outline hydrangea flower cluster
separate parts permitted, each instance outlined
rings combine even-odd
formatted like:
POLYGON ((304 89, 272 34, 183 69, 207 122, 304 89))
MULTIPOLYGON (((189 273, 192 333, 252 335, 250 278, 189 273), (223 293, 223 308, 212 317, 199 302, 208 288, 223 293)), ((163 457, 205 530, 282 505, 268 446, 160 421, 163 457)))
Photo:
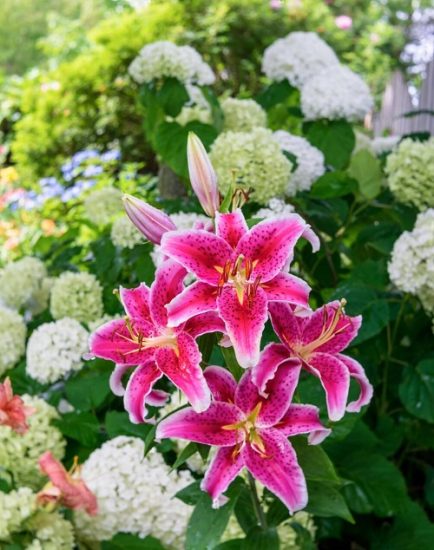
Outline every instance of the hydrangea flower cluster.
POLYGON ((116 219, 113 223, 111 231, 111 239, 114 245, 123 248, 127 248, 131 249, 135 246, 144 242, 143 236, 125 215, 116 219))
POLYGON ((228 97, 222 101, 221 106, 224 117, 224 131, 243 132, 248 132, 257 127, 266 127, 267 119, 266 113, 258 103, 251 99, 239 99, 228 97))
POLYGON ((257 127, 248 132, 225 132, 219 135, 212 145, 210 158, 214 166, 218 179, 220 191, 224 194, 234 185, 242 187, 247 191, 252 188, 251 198, 260 204, 265 204, 274 197, 284 195, 291 179, 292 164, 282 152, 278 144, 273 138, 272 132, 268 129, 257 127))
POLYGON ((82 357, 87 350, 88 332, 76 319, 64 318, 55 322, 42 324, 32 333, 27 346, 27 364, 26 369, 29 376, 42 383, 53 383, 64 378, 72 371, 80 370, 83 364, 82 357))
POLYGON ((174 120, 179 124, 183 126, 194 120, 206 124, 210 124, 212 121, 212 115, 210 106, 199 87, 187 83, 186 88, 189 95, 190 99, 186 105, 184 105, 180 113, 174 120))
POLYGON ((58 320, 67 317, 83 323, 94 321, 103 315, 103 311, 102 288, 95 275, 85 272, 76 273, 72 272, 64 272, 54 281, 51 292, 50 307, 50 311, 54 319, 58 320))
POLYGON ((419 297, 423 306, 427 312, 434 315, 434 209, 429 209, 419 214, 413 230, 404 232, 395 243, 392 252, 391 259, 388 266, 388 270, 390 278, 397 288, 419 297))
POLYGON ((278 219, 286 216, 290 214, 294 213, 294 208, 291 204, 287 204, 284 200, 277 198, 272 198, 264 208, 259 209, 255 215, 256 218, 273 219, 278 219))
POLYGON ((305 139, 282 130, 274 132, 273 136, 283 151, 290 153, 295 156, 297 165, 291 176, 286 193, 289 196, 293 196, 299 191, 307 191, 318 178, 324 174, 325 170, 323 153, 318 148, 314 147, 305 139))
POLYGON ((50 282, 47 278, 47 273, 45 265, 37 258, 29 256, 8 264, 0 272, 0 303, 8 307, 19 310, 24 309, 36 314, 42 311, 47 307, 50 288, 50 282))
POLYGON ((25 352, 25 342, 27 330, 26 326, 22 317, 16 312, 7 308, 0 306, 0 376, 7 370, 13 367, 19 360, 25 352))
POLYGON ((20 530, 23 522, 29 518, 36 511, 36 496, 30 488, 25 487, 21 487, 8 493, 0 491, 0 540, 7 541, 12 534, 20 530))
POLYGON ((114 217, 118 215, 122 210, 122 194, 116 187, 104 187, 106 188, 94 191, 87 196, 84 201, 84 212, 87 219, 97 225, 106 225, 112 221, 114 217))
POLYGON ((61 433, 57 428, 51 425, 51 421, 59 418, 56 409, 47 403, 42 398, 26 395, 21 396, 25 406, 32 410, 32 414, 27 418, 28 429, 24 434, 16 432, 12 427, 5 425, 0 425, 0 463, 4 469, 11 472, 17 485, 38 489, 43 479, 38 467, 38 458, 49 448, 55 457, 62 459, 64 452, 65 442, 61 433))
POLYGON ((389 177, 389 186, 392 192, 399 201, 406 204, 411 204, 417 207, 421 211, 434 206, 434 196, 432 192, 432 183, 434 179, 434 138, 430 138, 428 141, 422 142, 409 139, 404 139, 394 151, 388 156, 386 166, 386 172, 389 177))
POLYGON ((394 150, 398 145, 401 139, 401 136, 376 136, 371 142, 374 153, 379 156, 383 154, 388 153, 394 150))
POLYGON ((66 519, 58 512, 48 512, 40 511, 30 519, 26 524, 26 528, 31 531, 33 538, 32 542, 26 548, 26 550, 73 550, 76 548, 75 543, 74 531, 72 523, 66 519))
POLYGON ((143 442, 139 438, 120 436, 109 441, 93 452, 82 466, 82 478, 98 500, 98 515, 90 516, 81 511, 75 512, 74 521, 80 536, 91 541, 99 541, 108 540, 118 532, 135 533, 142 537, 152 535, 160 540, 169 549, 177 550, 182 547, 191 508, 179 500, 173 498, 176 493, 191 483, 193 479, 188 471, 172 472, 159 453, 152 449, 145 458, 143 442))
POLYGON ((160 41, 144 46, 132 63, 129 68, 129 72, 133 79, 140 84, 147 83, 166 77, 173 77, 185 84, 209 85, 214 82, 215 77, 209 65, 205 63, 199 53, 193 48, 189 46, 178 46, 168 41, 160 41))

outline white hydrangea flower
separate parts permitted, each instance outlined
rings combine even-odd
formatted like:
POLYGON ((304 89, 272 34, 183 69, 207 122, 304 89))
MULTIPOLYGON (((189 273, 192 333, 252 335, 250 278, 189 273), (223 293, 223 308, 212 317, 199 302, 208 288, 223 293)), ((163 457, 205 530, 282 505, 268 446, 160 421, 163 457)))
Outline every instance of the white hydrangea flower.
POLYGON ((131 249, 135 246, 144 242, 143 236, 127 216, 123 216, 116 219, 113 223, 111 231, 111 239, 114 245, 123 248, 127 248, 131 249))
POLYGON ((80 322, 88 322, 93 321, 101 317, 103 312, 102 287, 97 279, 93 274, 85 272, 73 273, 75 272, 64 272, 55 280, 51 290, 50 311, 54 319, 58 320, 67 317, 74 319, 80 322))
POLYGON ((285 201, 278 198, 274 198, 270 200, 265 208, 261 208, 254 216, 256 218, 272 219, 276 219, 284 217, 290 214, 294 213, 295 209, 294 209, 293 205, 285 203, 285 201))
POLYGON ((210 105, 203 94, 200 88, 191 84, 187 84, 186 88, 190 98, 189 102, 184 106, 179 114, 174 118, 168 117, 169 120, 173 120, 183 126, 192 121, 198 121, 205 124, 212 124, 212 115, 210 105))
POLYGON ((265 204, 273 197, 284 195, 291 177, 292 164, 285 156, 277 143, 273 138, 273 134, 270 130, 258 127, 253 129, 249 132, 225 132, 219 135, 212 145, 210 158, 217 175, 219 187, 224 196, 233 183, 248 190, 252 188, 251 198, 261 204, 265 204))
POLYGON ((362 78, 347 67, 337 66, 322 70, 307 80, 301 89, 301 108, 307 120, 313 120, 325 118, 330 120, 343 119, 355 122, 363 119, 373 106, 373 98, 367 85, 362 78))
POLYGON ((13 309, 25 309, 35 314, 41 312, 47 307, 49 291, 46 279, 47 273, 45 266, 38 258, 29 256, 8 264, 0 272, 0 303, 13 309))
MULTIPOLYGON (((206 225, 209 224, 210 220, 207 216, 199 214, 193 213, 177 212, 179 213, 170 214, 170 217, 178 229, 191 229, 197 225, 195 224, 202 224, 206 225)), ((164 259, 164 255, 161 253, 161 247, 156 244, 150 254, 152 260, 154 264, 157 268, 161 265, 164 259)))
POLYGON ((122 193, 117 188, 111 187, 104 187, 106 188, 94 191, 87 196, 84 201, 84 212, 87 219, 97 225, 105 225, 111 222, 116 215, 123 211, 122 200, 122 193))
POLYGON ((332 73, 335 67, 339 65, 339 60, 334 52, 316 33, 310 32, 293 32, 284 38, 278 39, 265 50, 262 62, 262 70, 271 80, 280 81, 287 79, 294 87, 300 87, 313 77, 320 71, 324 69, 328 70, 332 73))
POLYGON ((430 209, 418 215, 414 228, 411 232, 407 231, 402 234, 395 243, 392 252, 391 259, 388 266, 389 277, 399 290, 410 293, 419 297, 426 311, 434 314, 434 209, 430 209))
POLYGON ((318 149, 310 144, 307 140, 301 137, 293 135, 283 130, 275 131, 273 136, 283 151, 293 154, 296 158, 297 165, 295 170, 292 174, 286 192, 287 196, 293 196, 299 191, 307 191, 318 178, 324 174, 325 170, 323 153, 318 149))
POLYGON ((40 398, 24 394, 22 398, 25 405, 34 409, 34 413, 29 416, 27 421, 29 428, 24 434, 19 434, 8 426, 0 425, 0 465, 6 470, 11 472, 17 485, 27 486, 39 490, 45 478, 40 472, 38 464, 38 459, 45 451, 50 450, 57 459, 62 459, 64 454, 65 442, 61 433, 55 426, 51 425, 52 420, 60 418, 56 409, 40 398))
POLYGON ((178 46, 171 42, 167 41, 159 41, 144 46, 137 56, 130 65, 129 72, 133 79, 139 83, 150 82, 156 79, 167 77, 173 77, 186 84, 210 85, 214 82, 215 78, 214 74, 209 65, 204 62, 200 54, 193 48, 189 46, 178 46))
POLYGON ((48 512, 40 511, 30 519, 26 526, 31 531, 34 538, 31 544, 25 550, 74 550, 75 546, 74 533, 73 526, 71 522, 62 517, 61 513, 55 512, 48 512))
POLYGON ((16 312, 0 305, 0 376, 7 370, 15 365, 25 352, 25 342, 27 330, 26 326, 22 317, 16 312))
POLYGON ((173 496, 194 480, 188 471, 172 472, 159 453, 153 448, 145 458, 143 440, 133 437, 119 436, 105 443, 101 448, 94 451, 83 465, 82 477, 89 489, 97 496, 99 514, 93 518, 78 510, 75 514, 75 522, 77 530, 83 538, 91 540, 108 540, 118 532, 134 533, 142 537, 151 535, 162 541, 167 548, 175 550, 182 548, 188 521, 192 508, 173 496))
POLYGON ((221 106, 224 117, 224 131, 247 132, 256 127, 266 127, 267 123, 267 114, 257 102, 251 99, 239 99, 228 97, 222 101, 221 106))
POLYGON ((371 143, 372 143, 372 148, 376 155, 379 155, 393 151, 397 146, 401 140, 401 136, 387 136, 383 137, 379 136, 373 139, 371 143))
POLYGON ((36 509, 36 496, 30 488, 26 487, 22 487, 16 490, 13 490, 9 493, 0 492, 0 541, 7 541, 13 533, 20 531, 22 523, 32 515, 36 509))
POLYGON ((89 333, 78 321, 68 318, 64 318, 58 321, 42 324, 32 333, 27 346, 27 371, 28 375, 42 383, 53 383, 63 378, 72 371, 80 370, 83 364, 82 357, 88 350, 88 341, 89 333))

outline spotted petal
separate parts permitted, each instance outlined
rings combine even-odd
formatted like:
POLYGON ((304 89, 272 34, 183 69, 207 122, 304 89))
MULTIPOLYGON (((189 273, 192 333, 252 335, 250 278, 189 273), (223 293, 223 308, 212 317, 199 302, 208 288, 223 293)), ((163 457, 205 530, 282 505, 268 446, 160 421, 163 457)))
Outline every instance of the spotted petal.
POLYGON ((151 393, 154 383, 163 375, 153 360, 135 369, 128 382, 125 393, 124 400, 125 409, 129 413, 130 421, 134 423, 141 423, 146 421, 146 397, 151 393))
POLYGON ((213 508, 217 508, 225 504, 228 500, 223 494, 244 466, 244 461, 240 453, 238 453, 236 447, 221 447, 217 452, 212 461, 201 484, 201 489, 205 491, 211 496, 213 504, 213 508))
POLYGON ((367 405, 371 401, 373 393, 373 388, 368 379, 363 368, 358 361, 342 354, 337 354, 338 359, 345 364, 349 371, 351 377, 357 381, 360 387, 360 394, 357 400, 348 404, 346 410, 349 412, 359 412, 363 406, 367 405))
POLYGON ((261 353, 258 363, 252 368, 252 381, 257 387, 259 392, 264 396, 267 383, 270 380, 274 377, 279 365, 286 361, 290 356, 288 349, 283 344, 271 343, 266 346, 261 353))
POLYGON ((185 323, 184 330, 190 334, 194 338, 195 338, 204 334, 216 332, 225 333, 225 326, 223 321, 216 312, 207 312, 195 316, 190 319, 185 323))
POLYGON ((273 278, 260 286, 266 291, 268 301, 281 301, 304 307, 308 307, 308 301, 310 289, 309 285, 301 279, 293 275, 286 273, 280 273, 273 278))
POLYGON ((187 272, 181 265, 172 260, 168 259, 163 262, 156 272, 154 281, 151 287, 150 294, 150 309, 152 318, 154 322, 158 327, 163 328, 167 327, 168 323, 166 305, 183 290, 183 280, 187 272))
POLYGON ((235 392, 237 388, 237 384, 234 378, 230 372, 223 368, 218 366, 209 366, 204 370, 204 375, 210 389, 212 396, 215 401, 234 402, 235 392))
POLYGON ((320 444, 332 431, 324 427, 320 421, 319 416, 319 409, 313 405, 299 404, 292 404, 289 408, 278 424, 274 427, 287 437, 302 434, 309 434, 309 444, 320 444))
POLYGON ((223 239, 233 248, 235 248, 242 236, 248 232, 248 227, 241 209, 238 209, 231 213, 227 213, 223 214, 217 213, 215 218, 216 226, 216 234, 223 239))
POLYGON ((286 345, 290 350, 293 349, 302 342, 302 327, 305 321, 295 315, 293 309, 289 304, 280 302, 270 302, 269 307, 270 317, 274 330, 282 343, 286 345))
POLYGON ((208 284, 200 281, 199 280, 186 288, 167 305, 168 321, 168 326, 175 327, 183 323, 192 317, 205 312, 217 310, 217 287, 208 284))
POLYGON ((122 287, 120 289, 120 298, 126 313, 131 318, 144 319, 151 322, 149 307, 150 289, 143 283, 135 288, 129 289, 122 287))

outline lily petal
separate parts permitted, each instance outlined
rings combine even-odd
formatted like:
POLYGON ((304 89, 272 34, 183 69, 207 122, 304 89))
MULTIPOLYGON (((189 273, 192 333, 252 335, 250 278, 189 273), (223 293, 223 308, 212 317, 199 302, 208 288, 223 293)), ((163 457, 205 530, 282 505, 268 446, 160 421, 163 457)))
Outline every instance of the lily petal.
POLYGON ((151 322, 149 307, 150 289, 143 283, 135 288, 129 289, 122 287, 120 289, 120 298, 127 315, 131 318, 145 319, 151 322))
POLYGON ((184 326, 184 330, 190 334, 194 338, 207 333, 217 332, 224 333, 225 331, 225 326, 223 321, 216 312, 207 312, 195 316, 188 320, 184 326))
POLYGON ((266 295, 262 288, 258 287, 254 296, 250 302, 246 296, 242 305, 241 305, 238 299, 236 291, 230 287, 224 287, 221 294, 217 300, 220 314, 225 323, 227 333, 232 342, 238 363, 245 369, 254 365, 258 362, 260 353, 260 343, 262 334, 267 318, 267 300, 266 295))
POLYGON ((303 404, 295 404, 290 406, 288 410, 275 428, 287 437, 302 434, 309 434, 308 442, 313 445, 320 444, 332 431, 324 427, 320 421, 319 416, 319 410, 316 406, 303 404))
POLYGON ((351 377, 356 379, 360 387, 360 394, 358 399, 348 404, 346 410, 349 412, 359 412, 363 406, 367 405, 371 401, 373 394, 373 388, 368 379, 363 368, 358 361, 342 354, 337 354, 338 359, 344 363, 348 369, 351 377))
POLYGON ((270 313, 270 317, 273 328, 279 338, 289 349, 293 349, 302 342, 302 327, 305 319, 295 316, 293 309, 289 304, 280 302, 270 302, 268 308, 270 313))
POLYGON ((283 434, 273 428, 265 430, 257 430, 264 445, 264 453, 259 453, 248 444, 244 446, 241 452, 246 466, 255 478, 277 496, 287 507, 291 513, 306 507, 308 498, 305 478, 303 472, 298 463, 296 454, 292 446, 283 434))
POLYGON ((289 257, 292 255, 295 244, 305 229, 306 225, 300 216, 294 214, 287 217, 276 220, 266 220, 257 224, 247 233, 240 240, 236 249, 236 256, 241 254, 246 258, 251 260, 253 264, 252 278, 259 277, 262 282, 267 282, 277 275, 284 267, 289 257))
POLYGON ((273 378, 279 366, 290 357, 288 350, 283 344, 271 343, 262 350, 258 363, 253 367, 252 374, 252 381, 257 387, 260 394, 264 395, 266 386, 268 381, 273 378))
POLYGON ((280 273, 273 278, 260 286, 265 290, 269 301, 281 301, 304 307, 308 307, 308 302, 310 289, 309 285, 301 279, 293 275, 286 273, 280 273))
POLYGON ((197 413, 189 407, 176 412, 160 422, 157 427, 156 436, 157 439, 168 438, 179 438, 209 445, 215 445, 223 447, 233 446, 242 441, 243 437, 239 430, 230 430, 224 429, 224 426, 235 424, 241 421, 243 417, 242 413, 235 405, 221 402, 213 402, 205 412, 197 413))
POLYGON ((201 280, 209 283, 213 285, 217 285, 220 279, 221 272, 215 268, 223 268, 226 262, 232 259, 233 252, 228 243, 216 235, 203 230, 180 230, 170 232, 165 234, 162 239, 162 252, 177 261, 189 271, 195 274, 201 280))
POLYGON ((164 261, 157 270, 155 275, 155 279, 151 287, 150 294, 150 305, 151 315, 154 322, 158 327, 163 328, 167 327, 168 320, 166 306, 169 302, 183 290, 183 280, 187 273, 185 269, 181 265, 174 261, 169 259, 164 261))
POLYGON ((318 353, 311 354, 307 366, 308 370, 319 378, 326 393, 326 399, 329 418, 333 421, 338 421, 344 416, 349 389, 350 381, 350 375, 347 367, 341 360, 334 356, 326 353, 318 353))
POLYGON ((169 394, 166 392, 162 390, 156 389, 157 390, 152 390, 145 398, 145 403, 155 407, 160 407, 164 406, 167 402, 169 398, 169 394))
POLYGON ((122 397, 125 393, 125 389, 122 383, 122 379, 124 375, 131 367, 131 365, 119 364, 115 366, 115 367, 111 374, 109 382, 110 388, 114 395, 122 397))
POLYGON ((217 288, 206 283, 199 281, 187 287, 167 305, 168 321, 168 326, 178 326, 192 317, 201 313, 212 311, 217 309, 217 288))
POLYGON ((237 476, 244 466, 244 461, 240 453, 237 453, 236 447, 223 447, 218 450, 209 467, 201 484, 201 489, 205 491, 211 496, 213 508, 218 508, 226 503, 228 500, 223 494, 232 482, 237 476))
POLYGON ((141 423, 146 422, 146 398, 151 392, 154 384, 158 379, 162 377, 162 373, 158 368, 154 361, 150 361, 145 364, 140 366, 134 371, 129 380, 126 389, 124 399, 124 406, 129 415, 131 423, 141 423))
POLYGON ((177 339, 178 349, 176 353, 174 349, 168 347, 160 348, 156 353, 156 359, 158 366, 161 370, 185 395, 195 411, 200 412, 206 410, 209 406, 211 397, 209 389, 200 366, 202 357, 198 347, 194 339, 188 334, 183 332, 178 335, 177 339))
POLYGON ((235 248, 242 236, 248 232, 248 226, 241 210, 237 209, 235 212, 222 214, 218 213, 216 215, 216 234, 227 242, 233 248, 235 248))
POLYGON ((209 366, 204 370, 204 375, 210 389, 212 396, 215 401, 229 402, 234 403, 235 392, 237 388, 237 383, 231 373, 222 367, 216 366, 209 366))

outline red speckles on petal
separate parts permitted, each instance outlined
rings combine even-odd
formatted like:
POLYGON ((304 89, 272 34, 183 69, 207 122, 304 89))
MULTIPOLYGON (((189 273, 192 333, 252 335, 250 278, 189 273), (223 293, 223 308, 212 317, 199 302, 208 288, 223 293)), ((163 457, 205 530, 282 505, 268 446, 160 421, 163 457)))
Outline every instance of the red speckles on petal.
POLYGON ((228 499, 222 495, 244 466, 244 461, 236 447, 223 447, 218 450, 211 463, 206 473, 201 485, 202 490, 206 491, 211 497, 213 501, 213 507, 216 508, 224 504, 228 499))
POLYGON ((279 424, 274 427, 287 437, 302 434, 309 434, 309 444, 319 444, 330 434, 331 430, 324 427, 321 423, 319 417, 319 409, 315 406, 303 404, 295 404, 290 406, 284 417, 280 420, 279 424))
POLYGON ((150 296, 150 305, 151 315, 154 322, 158 327, 163 328, 167 327, 168 320, 166 306, 169 302, 183 290, 183 280, 187 272, 181 265, 172 260, 166 260, 156 271, 155 279, 151 287, 150 296))
POLYGON ((223 214, 217 213, 216 216, 216 234, 220 237, 227 241, 232 248, 235 248, 242 236, 248 232, 248 227, 241 209, 237 209, 235 212, 223 214))
POLYGON ((137 368, 131 376, 127 385, 124 398, 124 405, 126 410, 129 414, 131 422, 136 423, 140 423, 145 422, 146 412, 145 404, 147 395, 151 393, 154 383, 163 375, 154 362, 152 361, 137 368))
POLYGON ((173 327, 179 325, 192 317, 205 312, 212 311, 217 309, 217 288, 206 283, 199 281, 189 286, 180 294, 173 299, 167 307, 168 317, 168 324, 173 327))
POLYGON ((231 373, 222 367, 216 366, 209 366, 204 370, 204 375, 212 394, 214 401, 234 402, 235 394, 237 388, 237 384, 231 373))
POLYGON ((131 318, 143 319, 151 322, 149 307, 150 290, 144 283, 135 288, 129 289, 121 287, 120 290, 120 297, 126 313, 131 318))

